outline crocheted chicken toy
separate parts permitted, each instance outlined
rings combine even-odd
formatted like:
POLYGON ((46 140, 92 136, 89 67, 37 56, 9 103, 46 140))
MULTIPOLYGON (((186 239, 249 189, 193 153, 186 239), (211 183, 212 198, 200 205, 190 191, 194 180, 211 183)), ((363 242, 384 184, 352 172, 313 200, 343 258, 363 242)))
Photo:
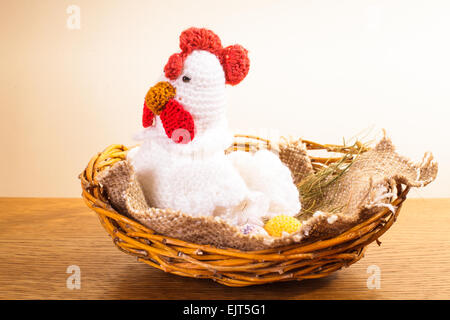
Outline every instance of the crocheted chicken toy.
POLYGON ((190 28, 181 33, 180 40, 181 52, 173 54, 168 60, 161 80, 149 90, 145 98, 142 123, 145 129, 137 136, 143 143, 129 152, 128 159, 135 171, 148 203, 154 207, 175 209, 194 216, 217 216, 241 228, 243 233, 258 232, 265 233, 263 219, 281 215, 293 216, 299 212, 301 208, 298 191, 294 184, 289 170, 274 153, 264 150, 252 154, 239 151, 226 155, 224 151, 231 145, 233 136, 228 127, 226 115, 226 84, 235 85, 241 82, 249 72, 248 50, 239 45, 223 47, 218 36, 209 30, 200 28, 190 28))

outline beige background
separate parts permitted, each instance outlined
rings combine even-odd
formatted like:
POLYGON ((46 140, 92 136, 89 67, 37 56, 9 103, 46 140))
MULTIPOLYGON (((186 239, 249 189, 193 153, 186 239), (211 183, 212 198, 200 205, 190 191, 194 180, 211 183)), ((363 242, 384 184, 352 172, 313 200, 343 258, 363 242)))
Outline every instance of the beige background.
POLYGON ((0 196, 78 197, 81 193, 77 177, 93 154, 112 143, 135 144, 131 136, 139 130, 143 99, 147 90, 159 76, 169 55, 177 51, 179 32, 190 26, 208 27, 218 34, 225 45, 240 43, 249 50, 252 65, 249 76, 238 86, 229 88, 229 117, 231 126, 237 131, 245 131, 299 136, 322 142, 337 143, 357 135, 366 138, 375 138, 384 127, 402 153, 418 159, 425 150, 433 151, 440 164, 438 180, 427 188, 411 192, 411 197, 450 197, 449 109, 450 105, 450 1, 263 1, 171 1, 53 0, 25 1, 1 0, 0 5, 0 139, 1 146, 0 175, 0 196), (71 4, 80 7, 81 29, 69 29, 66 22, 72 17, 66 10, 71 4))

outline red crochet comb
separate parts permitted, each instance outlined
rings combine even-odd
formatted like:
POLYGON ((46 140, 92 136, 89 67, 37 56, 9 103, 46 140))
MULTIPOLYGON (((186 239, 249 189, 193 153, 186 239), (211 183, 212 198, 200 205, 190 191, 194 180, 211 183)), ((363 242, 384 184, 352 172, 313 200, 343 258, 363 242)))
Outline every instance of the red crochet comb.
POLYGON ((182 32, 180 36, 180 45, 181 53, 174 53, 169 59, 164 69, 165 74, 167 78, 174 80, 180 76, 182 72, 185 59, 193 50, 203 50, 208 51, 217 56, 223 68, 225 74, 226 84, 235 85, 239 83, 245 78, 248 73, 250 64, 248 56, 248 51, 243 47, 239 45, 234 45, 223 48, 219 37, 210 30, 202 28, 196 28, 192 27, 182 32))

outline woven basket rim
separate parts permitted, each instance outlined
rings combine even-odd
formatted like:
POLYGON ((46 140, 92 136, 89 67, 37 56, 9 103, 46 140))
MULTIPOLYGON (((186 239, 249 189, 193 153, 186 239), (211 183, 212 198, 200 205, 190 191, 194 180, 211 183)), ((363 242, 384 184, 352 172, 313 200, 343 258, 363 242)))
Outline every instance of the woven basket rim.
MULTIPOLYGON (((140 223, 121 214, 112 208, 102 188, 96 180, 96 176, 103 170, 126 158, 127 151, 131 149, 119 144, 114 144, 92 157, 85 169, 80 175, 82 190, 82 197, 89 208, 96 212, 102 225, 113 240, 116 247, 122 251, 153 267, 176 275, 198 278, 208 278, 228 286, 244 286, 282 281, 299 280, 324 277, 361 259, 368 245, 375 241, 379 244, 379 237, 387 231, 395 221, 410 189, 398 183, 396 196, 390 203, 397 209, 393 211, 383 207, 379 212, 336 236, 311 242, 303 242, 262 250, 245 251, 229 248, 220 248, 209 245, 196 244, 158 234, 140 223)), ((279 146, 269 140, 249 135, 236 135, 236 138, 245 139, 243 143, 234 143, 228 151, 242 150, 247 151, 257 148, 275 149, 279 146)), ((301 139, 307 150, 323 150, 330 153, 356 153, 352 147, 329 144, 322 144, 307 140, 301 139)), ((313 157, 308 155, 311 159, 314 170, 337 160, 337 158, 313 157)))

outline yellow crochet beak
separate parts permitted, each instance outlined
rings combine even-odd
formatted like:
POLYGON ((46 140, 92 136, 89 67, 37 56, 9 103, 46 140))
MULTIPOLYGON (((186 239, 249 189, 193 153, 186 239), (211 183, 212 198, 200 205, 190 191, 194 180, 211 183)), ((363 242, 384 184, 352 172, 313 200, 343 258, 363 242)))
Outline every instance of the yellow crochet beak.
POLYGON ((146 95, 145 100, 146 105, 155 115, 159 115, 163 110, 169 100, 174 98, 176 94, 176 89, 170 83, 165 81, 162 81, 157 83, 157 84, 150 88, 146 95))

